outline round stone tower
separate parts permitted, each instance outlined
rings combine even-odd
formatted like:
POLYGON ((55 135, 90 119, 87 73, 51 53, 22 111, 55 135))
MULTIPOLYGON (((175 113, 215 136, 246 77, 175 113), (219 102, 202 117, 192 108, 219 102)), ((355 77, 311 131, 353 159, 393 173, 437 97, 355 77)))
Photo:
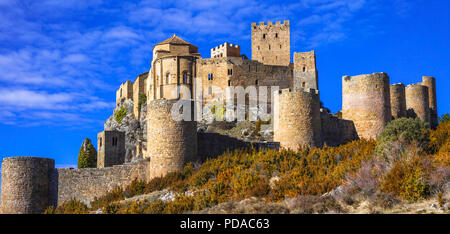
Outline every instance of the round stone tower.
POLYGON ((406 117, 406 105, 405 92, 405 88, 404 84, 400 83, 396 84, 394 84, 390 86, 390 91, 391 109, 392 117, 396 119, 399 118, 406 117))
POLYGON ((197 124, 193 117, 193 101, 189 100, 176 100, 158 99, 149 102, 147 108, 147 139, 148 143, 147 153, 150 158, 150 179, 155 177, 162 176, 170 172, 178 171, 182 171, 186 163, 195 160, 197 155, 197 124), (172 115, 172 108, 178 101, 183 102, 186 106, 190 106, 192 115, 186 112, 182 114, 190 117, 190 120, 182 120, 174 119, 172 115))
POLYGON ((374 74, 360 75, 351 77, 346 75, 342 79, 343 93, 342 118, 350 120, 354 122, 359 138, 375 138, 382 132, 384 128, 392 119, 391 114, 390 93, 389 76, 385 73, 372 73, 374 74))
POLYGON ((2 164, 1 193, 1 212, 5 214, 26 214, 41 213, 49 206, 50 188, 50 174, 55 167, 55 163, 53 159, 33 157, 11 157, 3 159, 2 164))
POLYGON ((297 150, 300 145, 307 145, 313 147, 321 147, 322 145, 320 109, 320 102, 318 90, 311 89, 307 90, 297 90, 293 91, 289 89, 285 89, 274 92, 274 141, 279 142, 281 147, 297 150))
POLYGON ((428 87, 424 86, 420 84, 412 84, 407 86, 405 90, 406 96, 406 104, 408 115, 408 117, 419 117, 422 121, 430 123, 430 113, 428 93, 428 87))
POLYGON ((434 77, 428 76, 423 76, 422 79, 422 85, 428 87, 429 106, 430 110, 430 124, 432 128, 436 128, 438 124, 437 102, 436 91, 436 82, 434 77))

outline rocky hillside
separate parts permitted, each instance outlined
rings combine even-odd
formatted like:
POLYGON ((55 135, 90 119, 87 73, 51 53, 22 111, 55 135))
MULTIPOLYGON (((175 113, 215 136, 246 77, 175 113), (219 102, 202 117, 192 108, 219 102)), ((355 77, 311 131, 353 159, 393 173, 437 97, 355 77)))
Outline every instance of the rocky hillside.
POLYGON ((140 118, 136 118, 133 113, 133 100, 129 99, 124 99, 114 110, 112 115, 106 120, 104 126, 104 130, 110 130, 125 131, 125 147, 126 149, 125 162, 131 162, 135 158, 142 157, 141 152, 136 152, 136 146, 137 142, 141 142, 145 147, 147 142, 146 137, 146 117, 146 105, 142 105, 140 118))

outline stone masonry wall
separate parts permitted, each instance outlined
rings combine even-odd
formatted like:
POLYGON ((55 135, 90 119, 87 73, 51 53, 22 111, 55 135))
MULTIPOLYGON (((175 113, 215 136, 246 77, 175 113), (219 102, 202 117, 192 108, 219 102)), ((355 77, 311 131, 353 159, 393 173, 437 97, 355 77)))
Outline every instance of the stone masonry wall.
POLYGON ((318 73, 316 67, 316 59, 314 50, 309 52, 294 53, 294 71, 293 85, 294 89, 301 88, 314 89, 319 90, 318 83, 318 73))
POLYGON ((430 124, 432 128, 436 128, 438 124, 438 117, 437 106, 436 87, 436 82, 434 77, 428 76, 423 76, 422 79, 422 85, 428 87, 430 115, 430 124))
POLYGON ((324 109, 321 109, 321 119, 322 135, 322 139, 325 144, 329 146, 337 146, 359 139, 355 126, 353 121, 341 119, 333 115, 324 109))
POLYGON ((275 92, 274 115, 274 142, 280 142, 281 147, 297 150, 300 145, 305 145, 319 147, 322 145, 320 109, 319 91, 310 89, 306 91, 300 90, 291 91, 290 89, 284 89, 277 92, 275 92))
POLYGON ((178 101, 174 100, 159 99, 150 101, 147 106, 147 155, 143 157, 150 157, 150 166, 151 178, 164 175, 170 172, 177 171, 182 171, 186 163, 197 160, 197 123, 193 119, 193 102, 185 100, 186 104, 191 106, 191 121, 178 121, 173 119, 171 113, 172 106, 178 101))
POLYGON ((50 197, 52 190, 50 182, 50 175, 55 166, 54 159, 31 157, 10 157, 2 160, 1 200, 0 213, 9 214, 30 214, 41 213, 51 204, 50 197))
POLYGON ((430 123, 430 114, 428 94, 428 87, 424 86, 420 84, 412 84, 407 86, 405 90, 406 96, 406 105, 408 116, 413 118, 418 117, 425 122, 430 123))
POLYGON ((404 84, 400 83, 396 84, 394 84, 390 86, 390 93, 391 107, 391 111, 392 117, 396 119, 398 118, 407 117, 406 112, 405 88, 404 84))
POLYGON ((73 198, 75 198, 87 204, 89 204, 95 197, 99 197, 112 190, 115 186, 124 187, 131 183, 135 178, 141 180, 148 181, 150 173, 149 172, 149 159, 141 159, 140 161, 121 165, 116 165, 112 167, 102 168, 86 168, 82 169, 62 168, 55 169, 52 174, 52 180, 56 187, 57 201, 58 205, 73 198))
POLYGON ((290 28, 289 21, 285 19, 284 24, 278 21, 274 24, 270 21, 265 24, 264 22, 260 22, 259 25, 252 23, 251 28, 252 50, 252 59, 268 65, 288 66, 291 60, 290 53, 290 28))
POLYGON ((202 162, 209 158, 214 158, 221 155, 227 151, 232 151, 238 149, 250 148, 252 147, 258 150, 261 149, 279 149, 279 143, 275 142, 256 142, 254 143, 243 141, 239 139, 217 133, 198 133, 198 152, 199 158, 202 162))
POLYGON ((385 127, 392 119, 391 114, 390 95, 389 76, 385 73, 374 73, 374 74, 354 76, 353 77, 345 76, 342 79, 343 96, 342 113, 342 118, 353 121, 360 138, 375 138, 383 131, 385 127))

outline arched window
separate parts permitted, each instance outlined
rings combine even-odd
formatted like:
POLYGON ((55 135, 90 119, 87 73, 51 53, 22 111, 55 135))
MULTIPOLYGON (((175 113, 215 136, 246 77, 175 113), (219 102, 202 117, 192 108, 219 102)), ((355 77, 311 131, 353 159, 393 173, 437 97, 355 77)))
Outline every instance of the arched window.
POLYGON ((302 86, 303 88, 307 85, 306 84, 305 82, 302 82, 302 86))
POLYGON ((266 39, 266 34, 263 34, 263 39, 266 39))
POLYGON ((170 82, 171 76, 171 75, 172 74, 168 73, 166 75, 166 84, 170 84, 171 80, 170 82))
POLYGON ((188 84, 189 82, 188 83, 188 78, 187 71, 183 71, 182 75, 183 73, 183 82, 184 84, 188 84))
POLYGON ((258 85, 258 80, 255 80, 255 85, 258 85))
POLYGON ((306 67, 304 65, 303 70, 304 73, 306 71, 306 67))
POLYGON ((275 36, 275 38, 278 38, 278 33, 276 33, 275 36))

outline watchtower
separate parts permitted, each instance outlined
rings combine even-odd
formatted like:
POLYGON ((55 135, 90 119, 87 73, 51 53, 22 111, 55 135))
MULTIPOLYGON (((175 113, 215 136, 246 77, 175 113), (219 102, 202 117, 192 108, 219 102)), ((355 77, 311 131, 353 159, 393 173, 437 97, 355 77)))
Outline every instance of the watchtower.
POLYGON ((290 62, 290 28, 289 21, 285 20, 282 24, 279 20, 274 24, 270 21, 265 24, 264 22, 260 22, 259 25, 252 23, 251 27, 252 49, 252 60, 256 60, 267 65, 289 66, 290 62))
POLYGON ((391 112, 389 76, 385 73, 375 73, 371 74, 354 76, 343 76, 342 81, 343 95, 342 102, 342 118, 354 121, 355 127, 359 137, 370 138, 376 138, 383 131, 385 127, 392 119, 391 112))
POLYGON ((316 67, 316 58, 314 50, 313 51, 307 52, 298 53, 294 53, 294 74, 293 81, 294 89, 299 88, 314 89, 319 90, 318 81, 318 73, 316 67))
POLYGON ((321 124, 320 109, 320 100, 318 90, 309 89, 299 90, 284 89, 274 92, 274 141, 279 142, 281 147, 297 150, 301 145, 305 145, 313 147, 318 147, 322 146, 321 124))
POLYGON ((125 161, 125 132, 117 131, 113 130, 111 131, 103 131, 98 134, 97 145, 98 145, 97 150, 98 148, 97 159, 97 168, 112 167, 110 166, 123 164, 125 161))

